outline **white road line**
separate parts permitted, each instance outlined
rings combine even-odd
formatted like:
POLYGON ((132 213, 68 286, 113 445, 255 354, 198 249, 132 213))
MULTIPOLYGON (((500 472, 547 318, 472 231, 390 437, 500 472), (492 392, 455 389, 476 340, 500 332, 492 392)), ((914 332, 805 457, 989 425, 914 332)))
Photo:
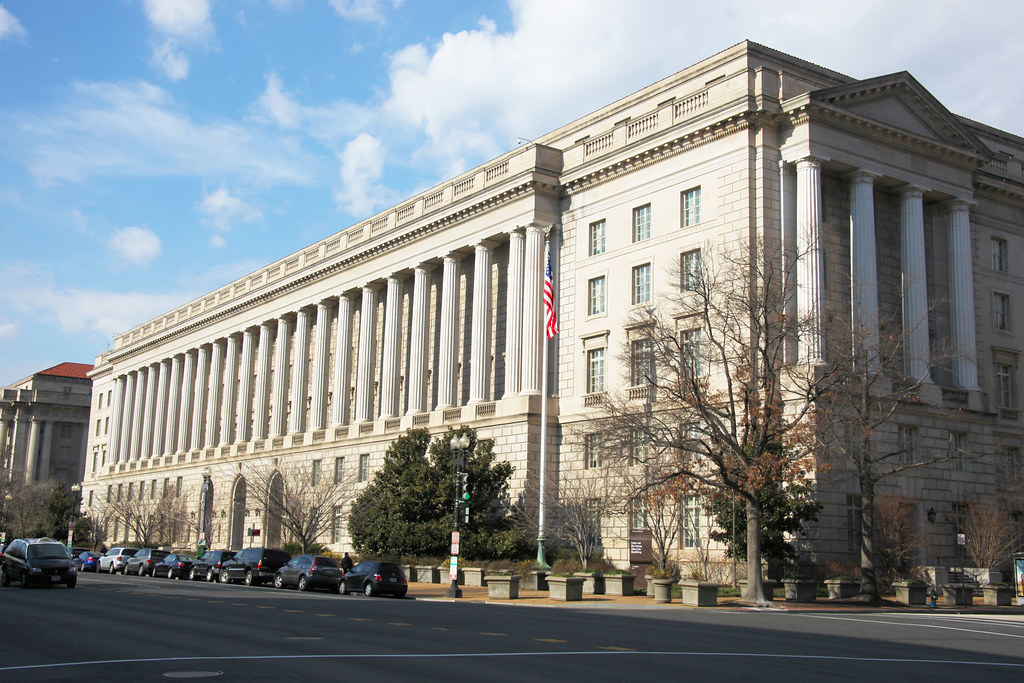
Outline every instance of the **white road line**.
POLYGON ((860 619, 852 617, 846 617, 819 615, 801 614, 795 615, 796 616, 807 618, 849 621, 861 623, 871 623, 884 624, 890 626, 902 626, 914 628, 924 628, 972 633, 983 635, 989 635, 1020 639, 1024 639, 1024 634, 1014 634, 965 628, 961 628, 931 624, 923 624, 901 623, 897 622, 872 619, 860 619))

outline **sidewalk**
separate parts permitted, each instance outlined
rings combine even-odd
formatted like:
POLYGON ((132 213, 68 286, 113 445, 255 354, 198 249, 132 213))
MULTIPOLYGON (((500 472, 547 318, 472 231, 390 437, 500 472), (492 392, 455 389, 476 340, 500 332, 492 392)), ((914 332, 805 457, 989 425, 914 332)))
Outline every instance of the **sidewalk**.
MULTIPOLYGON (((407 598, 417 600, 470 603, 490 603, 517 606, 618 609, 682 609, 686 610, 755 609, 737 598, 720 598, 717 607, 700 607, 685 605, 677 597, 669 604, 655 603, 654 599, 644 595, 622 596, 600 595, 584 595, 581 602, 569 602, 552 600, 547 591, 520 590, 518 598, 513 600, 490 599, 487 587, 460 586, 463 598, 448 598, 446 594, 450 583, 436 584, 410 582, 407 598)), ((1024 614, 1024 606, 997 607, 984 605, 981 598, 976 598, 973 608, 947 607, 940 601, 936 609, 925 606, 908 606, 896 602, 893 596, 884 597, 881 605, 875 606, 854 600, 837 600, 819 599, 813 602, 791 602, 777 598, 770 607, 757 609, 776 609, 782 611, 817 611, 834 610, 872 612, 877 611, 933 612, 942 613, 968 612, 978 614, 1024 614)))

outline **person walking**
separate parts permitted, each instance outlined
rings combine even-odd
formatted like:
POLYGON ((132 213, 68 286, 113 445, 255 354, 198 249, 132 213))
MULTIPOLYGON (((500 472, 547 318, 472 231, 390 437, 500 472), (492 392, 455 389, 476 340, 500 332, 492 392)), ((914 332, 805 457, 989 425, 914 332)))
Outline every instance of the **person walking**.
POLYGON ((353 562, 348 553, 349 552, 345 552, 343 557, 340 563, 341 569, 346 573, 350 571, 353 566, 353 562))

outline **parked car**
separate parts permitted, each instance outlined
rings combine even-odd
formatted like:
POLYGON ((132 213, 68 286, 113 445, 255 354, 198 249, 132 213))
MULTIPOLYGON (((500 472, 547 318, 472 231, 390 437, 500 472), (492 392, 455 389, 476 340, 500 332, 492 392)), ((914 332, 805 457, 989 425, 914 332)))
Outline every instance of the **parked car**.
POLYGON ((401 598, 405 597, 408 590, 408 582, 401 567, 397 564, 375 561, 364 561, 357 564, 342 576, 341 593, 346 595, 354 591, 363 592, 366 596, 385 595, 390 595, 401 598))
POLYGON ((166 576, 169 579, 183 579, 189 577, 189 572, 196 559, 192 556, 184 554, 170 553, 154 565, 150 571, 151 576, 156 577, 166 576))
POLYGON ((222 563, 219 575, 219 582, 225 583, 242 581, 246 586, 257 585, 272 580, 276 571, 291 559, 291 555, 282 549, 258 548, 245 548, 240 551, 232 558, 222 563))
POLYGON ((205 552, 202 556, 195 561, 189 571, 189 580, 200 580, 204 579, 210 582, 216 581, 219 575, 222 563, 234 557, 237 552, 230 550, 210 550, 205 552))
POLYGON ((99 559, 103 556, 100 553, 92 551, 83 551, 74 556, 74 562, 77 570, 81 572, 97 572, 99 559))
POLYGON ((154 566, 170 553, 167 551, 149 548, 143 548, 127 559, 122 570, 122 574, 136 574, 140 576, 151 574, 154 566))
POLYGON ((122 570, 126 559, 138 552, 138 548, 116 546, 108 550, 100 559, 99 571, 106 571, 112 574, 122 570))
POLYGON ((74 588, 77 582, 77 572, 70 552, 64 544, 53 539, 44 538, 40 539, 15 539, 5 549, 3 562, 0 566, 0 585, 9 586, 12 581, 20 581, 22 586, 26 588, 33 584, 51 585, 56 584, 63 584, 70 588, 74 588))
POLYGON ((273 581, 275 588, 284 588, 290 586, 296 586, 301 592, 318 588, 325 588, 335 593, 340 592, 340 584, 343 573, 336 559, 320 555, 300 555, 293 558, 286 564, 276 571, 273 581))

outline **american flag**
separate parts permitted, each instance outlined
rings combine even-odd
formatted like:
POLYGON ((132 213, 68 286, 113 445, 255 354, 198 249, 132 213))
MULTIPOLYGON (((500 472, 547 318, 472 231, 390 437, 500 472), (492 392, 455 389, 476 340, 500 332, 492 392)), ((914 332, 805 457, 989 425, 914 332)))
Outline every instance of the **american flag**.
POLYGON ((558 324, 553 302, 553 286, 552 281, 550 251, 547 255, 543 297, 545 318, 546 334, 547 339, 552 339, 558 332, 558 324))

